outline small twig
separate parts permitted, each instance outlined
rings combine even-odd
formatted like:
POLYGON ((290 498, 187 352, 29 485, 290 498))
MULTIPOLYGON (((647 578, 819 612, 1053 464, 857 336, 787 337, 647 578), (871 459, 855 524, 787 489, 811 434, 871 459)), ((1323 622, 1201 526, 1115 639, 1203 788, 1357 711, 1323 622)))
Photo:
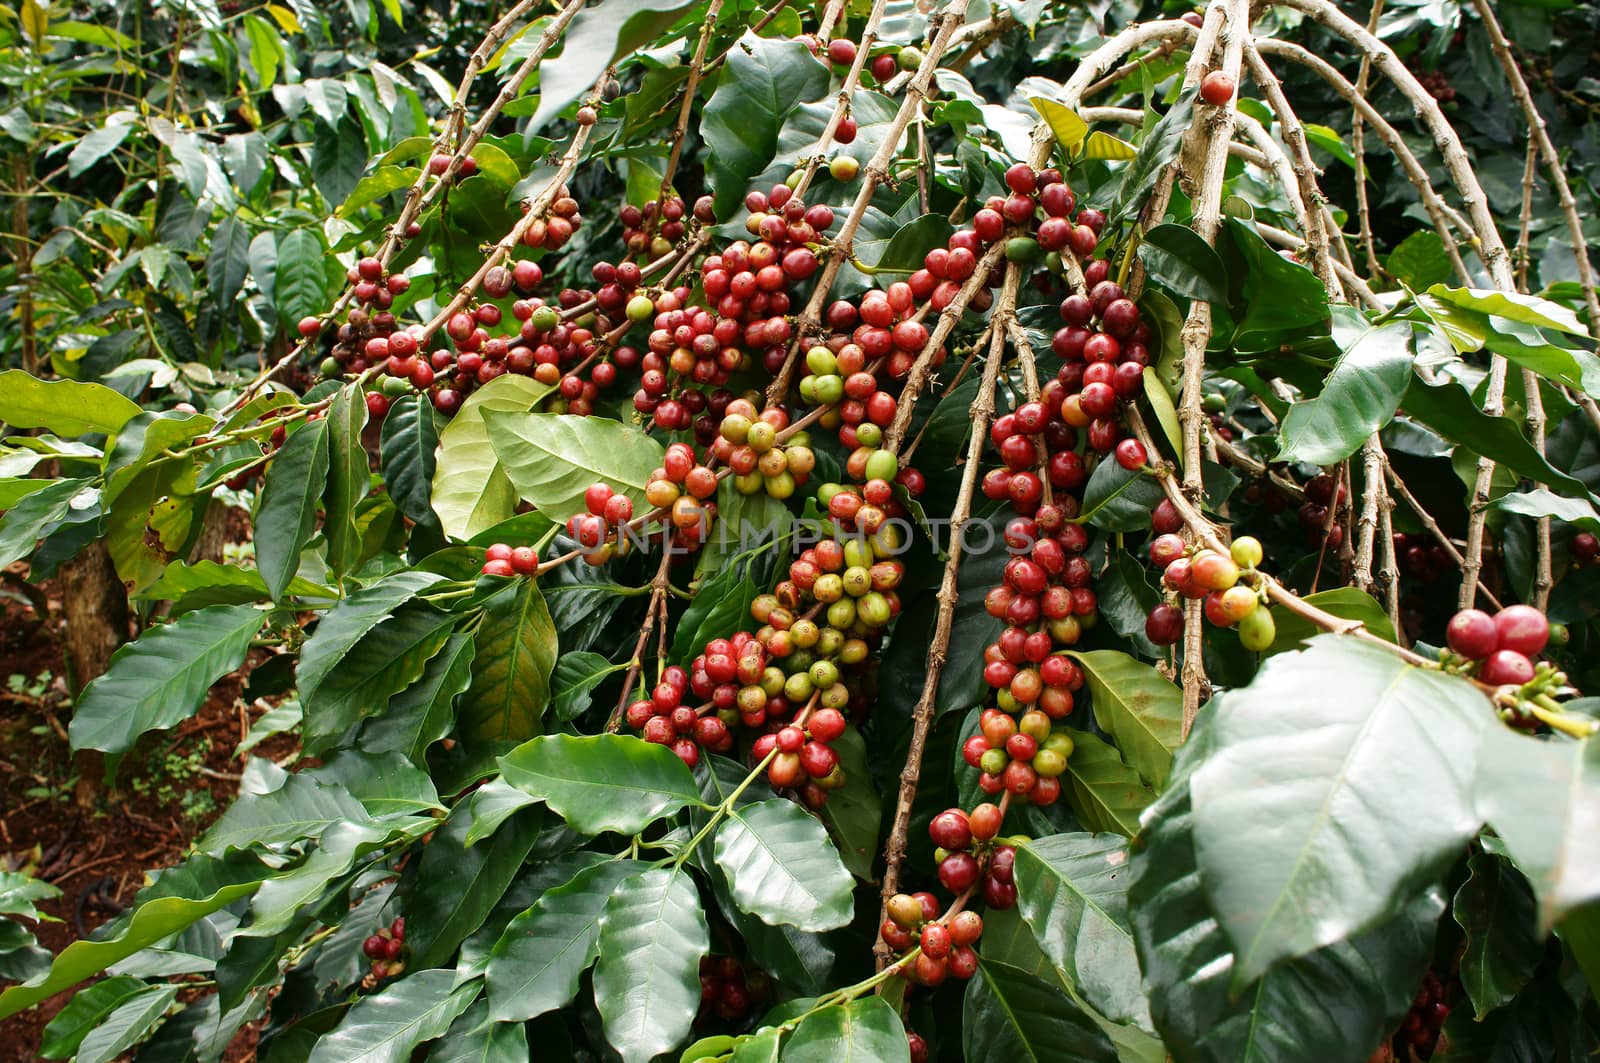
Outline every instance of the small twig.
MULTIPOLYGON (((1367 187, 1368 178, 1365 151, 1365 121, 1360 109, 1355 108, 1352 117, 1352 151, 1355 161, 1355 177, 1360 244, 1366 260, 1368 275, 1375 277, 1382 277, 1382 270, 1377 257, 1371 224, 1369 198, 1367 187)), ((1371 69, 1371 56, 1363 52, 1355 88, 1357 95, 1364 99, 1368 92, 1371 69)), ((1376 34, 1384 5, 1383 0, 1373 0, 1367 28, 1370 33, 1376 34)))

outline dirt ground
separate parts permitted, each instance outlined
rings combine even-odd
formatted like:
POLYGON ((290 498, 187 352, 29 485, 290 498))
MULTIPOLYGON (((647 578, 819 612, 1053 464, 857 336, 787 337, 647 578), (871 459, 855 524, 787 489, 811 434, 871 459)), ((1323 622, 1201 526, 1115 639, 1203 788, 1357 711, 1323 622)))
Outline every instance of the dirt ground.
MULTIPOLYGON (((150 736, 125 758, 113 787, 102 787, 90 808, 82 808, 74 801, 78 772, 66 742, 67 708, 59 643, 60 609, 52 586, 50 617, 42 618, 16 600, 7 600, 0 624, 0 866, 29 871, 60 889, 63 896, 38 906, 61 921, 33 926, 41 945, 55 953, 118 913, 143 884, 146 871, 175 863, 189 844, 233 800, 243 760, 233 752, 263 708, 240 700, 241 677, 231 676, 216 685, 200 713, 170 733, 150 736)), ((24 1013, 0 1022, 0 1063, 37 1060, 41 1030, 73 994, 69 990, 24 1013)), ((256 1031, 246 1028, 226 1055, 228 1061, 253 1060, 256 1031)), ((277 736, 254 748, 253 754, 279 759, 294 748, 291 737, 277 736)))

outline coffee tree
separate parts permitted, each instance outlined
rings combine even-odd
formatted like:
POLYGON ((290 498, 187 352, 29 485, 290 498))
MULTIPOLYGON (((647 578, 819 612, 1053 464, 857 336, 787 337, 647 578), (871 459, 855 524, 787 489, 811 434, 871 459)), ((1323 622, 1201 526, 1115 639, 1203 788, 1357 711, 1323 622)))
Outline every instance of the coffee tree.
MULTIPOLYGON (((1600 956, 1600 781, 1591 701, 1600 372, 1583 200, 1494 9, 1215 0, 1200 11, 952 4, 749 5, 651 0, 523 2, 489 23, 438 116, 401 94, 408 134, 376 155, 360 137, 329 217, 276 239, 270 274, 246 247, 263 362, 176 401, 37 360, 0 378, 8 461, 60 473, 15 489, 0 525, 0 558, 46 566, 102 542, 146 624, 76 700, 69 736, 109 763, 193 714, 214 682, 247 666, 288 696, 252 733, 296 732, 298 761, 248 760, 239 796, 178 865, 156 870, 128 912, 51 959, 16 925, 3 1016, 80 986, 45 1032, 45 1057, 214 1059, 249 1024, 265 1060, 652 1059, 1286 1060, 1563 1059, 1593 1052, 1600 956), (1477 129, 1440 64, 1468 48, 1526 144, 1518 216, 1494 210, 1477 129), (228 565, 191 555, 212 500, 249 510, 254 554, 228 565)), ((285 62, 249 15, 232 57, 256 76, 285 62)), ((48 887, 10 876, 5 911, 27 917, 48 887)))

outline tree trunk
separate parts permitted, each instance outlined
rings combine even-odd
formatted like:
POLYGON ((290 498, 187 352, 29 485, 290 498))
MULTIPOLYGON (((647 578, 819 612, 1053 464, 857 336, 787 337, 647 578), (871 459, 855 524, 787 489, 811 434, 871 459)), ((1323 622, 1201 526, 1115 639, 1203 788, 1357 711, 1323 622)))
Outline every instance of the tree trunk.
MULTIPOLYGON (((96 541, 60 568, 65 623, 63 645, 68 685, 75 699, 87 683, 104 672, 114 651, 127 639, 129 614, 126 591, 118 578, 105 541, 96 541)), ((77 753, 75 763, 79 774, 74 798, 80 808, 89 809, 98 795, 104 760, 99 752, 87 750, 77 753)))

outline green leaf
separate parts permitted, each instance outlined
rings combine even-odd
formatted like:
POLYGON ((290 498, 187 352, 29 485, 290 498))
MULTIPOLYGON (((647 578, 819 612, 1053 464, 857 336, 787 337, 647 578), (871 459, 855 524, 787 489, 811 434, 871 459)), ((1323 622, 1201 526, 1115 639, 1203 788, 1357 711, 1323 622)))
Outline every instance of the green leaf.
POLYGON ((969 1063, 1117 1063, 1116 1051, 1105 1033, 1061 991, 1035 975, 985 958, 965 991, 961 1028, 964 1058, 969 1063))
POLYGON ((48 973, 7 989, 0 996, 0 1019, 4 1019, 102 971, 107 967, 163 939, 179 932, 205 916, 254 891, 259 883, 250 882, 224 887, 201 900, 172 897, 160 897, 140 905, 117 933, 99 941, 77 940, 57 955, 48 973))
MULTIPOLYGON (((899 227, 887 241, 881 244, 882 250, 869 262, 867 243, 858 244, 855 265, 864 266, 875 276, 881 274, 910 274, 922 268, 927 253, 937 247, 944 247, 955 229, 944 215, 930 214, 918 218, 899 227)), ((878 284, 886 285, 891 278, 885 277, 878 284)))
POLYGON ((39 540, 47 535, 72 512, 72 502, 91 488, 93 481, 86 478, 58 480, 26 495, 0 515, 0 566, 7 566, 33 553, 39 540))
POLYGON ((462 702, 459 715, 461 733, 471 739, 522 741, 541 732, 541 720, 550 700, 550 678, 558 651, 556 630, 538 583, 532 579, 522 579, 490 603, 475 637, 476 645, 472 682, 462 702))
POLYGON ((652 45, 693 4, 678 0, 626 0, 604 13, 594 9, 580 10, 570 23, 563 37, 563 47, 560 56, 542 61, 539 72, 540 105, 529 124, 530 131, 536 129, 591 88, 601 73, 621 58, 652 45))
POLYGON ((752 178, 766 170, 778 151, 781 132, 789 115, 801 104, 818 100, 827 93, 830 79, 827 67, 796 40, 770 40, 747 34, 729 51, 726 70, 703 110, 700 133, 709 151, 708 170, 719 217, 731 215, 752 178))
POLYGON ((457 987, 453 969, 418 970, 372 994, 358 1000, 333 1030, 318 1039, 307 1063, 406 1063, 420 1044, 443 1035, 456 1018, 469 1007, 481 988, 474 981, 457 987))
POLYGON ((420 171, 418 167, 404 167, 393 165, 379 165, 373 172, 361 178, 349 194, 338 207, 336 216, 349 218, 362 208, 408 188, 415 183, 420 171))
POLYGON ((1441 283, 1429 287, 1427 294, 1455 306, 1543 328, 1549 328, 1581 336, 1587 332, 1574 312, 1558 303, 1533 295, 1488 289, 1453 288, 1441 283))
POLYGON ((1155 796, 1141 780, 1137 771, 1123 762, 1116 749, 1091 733, 1070 729, 1066 731, 1074 740, 1075 748, 1069 759, 1064 782, 1071 795, 1073 807, 1084 825, 1094 832, 1112 832, 1131 837, 1138 832, 1140 814, 1155 796))
POLYGON ((646 506, 644 491, 651 472, 662 464, 664 448, 642 430, 600 417, 574 417, 558 414, 521 414, 490 409, 483 414, 488 435, 508 477, 525 500, 558 522, 584 509, 584 491, 598 481, 631 498, 638 512, 646 506))
POLYGON ((1083 158, 1087 160, 1128 161, 1136 158, 1139 150, 1130 143, 1104 131, 1097 130, 1089 134, 1083 150, 1083 158))
POLYGON ((248 227, 234 217, 227 217, 218 226, 213 235, 211 248, 207 258, 207 281, 217 305, 224 307, 231 305, 241 289, 248 273, 248 251, 251 235, 248 227))
POLYGON ((514 515, 518 497, 497 456, 483 417, 488 410, 524 413, 554 388, 538 382, 531 377, 508 373, 500 376, 474 391, 447 425, 440 431, 437 464, 434 471, 431 504, 447 535, 464 541, 514 515))
POLYGON ((76 179, 120 146, 134 128, 133 123, 126 121, 112 121, 103 127, 91 131, 78 140, 68 155, 67 164, 69 176, 76 179))
POLYGON ((1478 757, 1477 795, 1479 812, 1501 837, 1520 871, 1528 878, 1539 901, 1539 932, 1544 933, 1567 913, 1600 896, 1600 742, 1541 740, 1491 726, 1478 757))
MULTIPOLYGON (((434 821, 428 817, 412 817, 409 821, 391 822, 381 826, 368 823, 340 821, 331 824, 318 836, 316 849, 299 865, 266 881, 251 902, 252 923, 238 932, 233 944, 237 945, 245 938, 270 938, 292 930, 302 914, 318 905, 333 882, 350 872, 358 858, 402 837, 418 838, 432 828, 434 821)), ((224 1007, 232 1008, 257 980, 247 975, 231 997, 224 981, 224 1007)), ((264 978, 276 975, 275 958, 281 951, 276 942, 266 949, 264 978)), ((232 959, 238 948, 229 950, 232 959)), ((294 942, 283 941, 284 948, 294 942)))
POLYGON ((1076 992, 1109 1020, 1150 1028, 1149 1006, 1140 985, 1140 974, 1127 906, 1128 870, 1127 839, 1119 835, 1068 833, 1030 841, 1016 848, 1015 879, 1018 892, 1018 907, 1042 950, 1076 992))
POLYGON ((1572 476, 1555 468, 1535 450, 1522 433, 1516 420, 1506 417, 1490 417, 1477 406, 1466 389, 1454 381, 1431 386, 1414 377, 1402 406, 1406 413, 1464 449, 1491 459, 1519 476, 1547 484, 1569 495, 1582 497, 1590 495, 1586 485, 1572 476))
POLYGON ((1179 757, 1173 782, 1151 811, 1147 827, 1134 845, 1128 903, 1153 1018, 1177 1063, 1275 1063, 1291 1059, 1315 1059, 1322 1063, 1361 1063, 1403 1017, 1432 954, 1434 927, 1443 906, 1436 893, 1413 902, 1402 915, 1358 938, 1340 942, 1279 965, 1241 993, 1228 988, 1236 960, 1207 897, 1195 858, 1189 775, 1209 754, 1207 714, 1179 757))
POLYGON ((327 420, 320 419, 304 425, 290 435, 268 468, 254 524, 258 568, 274 601, 282 598, 299 566, 300 553, 315 531, 317 510, 323 486, 329 471, 329 437, 327 420))
POLYGON ((490 1017, 487 1000, 480 999, 471 1009, 455 1021, 448 1032, 429 1052, 428 1063, 525 1063, 532 1058, 526 1031, 522 1022, 500 1022, 490 1017))
POLYGON ((384 420, 380 446, 382 471, 386 488, 400 512, 415 522, 426 523, 435 519, 430 503, 430 488, 435 470, 435 455, 439 439, 432 404, 420 396, 407 395, 393 402, 384 420))
POLYGON ((1450 277, 1453 272, 1453 265, 1442 241, 1436 232, 1424 229, 1414 232, 1403 240, 1387 258, 1386 270, 1413 291, 1421 291, 1450 277))
POLYGON ((883 806, 869 769, 865 741, 858 730, 850 728, 832 744, 839 758, 839 765, 845 775, 845 785, 830 792, 829 801, 817 812, 827 826, 846 868, 859 879, 870 880, 879 844, 883 806))
POLYGON ((470 634, 453 633, 442 650, 428 661, 420 678, 390 700, 386 708, 362 727, 358 742, 359 748, 369 753, 398 752, 420 766, 423 762, 427 748, 448 735, 455 720, 454 702, 470 685, 475 646, 470 634))
POLYGON ((1490 503, 1491 508, 1535 519, 1547 516, 1590 532, 1600 532, 1600 512, 1588 499, 1566 498, 1543 488, 1536 488, 1531 490, 1508 493, 1490 503))
POLYGON ((526 742, 498 760, 506 782, 541 799, 576 831, 590 835, 610 831, 625 835, 635 834, 653 821, 700 800, 690 769, 670 749, 631 736, 607 734, 591 736, 545 735, 526 742))
POLYGON ((817 1010, 804 1019, 789 1037, 781 1055, 785 1063, 909 1063, 910 1056, 906 1033, 896 1008, 881 996, 870 994, 845 1003, 817 1010))
POLYGON ((146 731, 171 727, 196 712, 212 683, 240 667, 264 615, 252 605, 214 606, 191 613, 171 623, 148 630, 143 637, 116 650, 106 672, 91 682, 79 698, 69 727, 73 748, 124 752, 146 731))
POLYGON ((790 800, 772 799, 733 808, 715 833, 715 859, 728 877, 734 899, 740 907, 770 924, 789 924, 808 931, 831 930, 849 923, 853 914, 852 895, 854 883, 820 823, 790 800))
POLYGON ((471 803, 460 802, 423 852, 417 887, 407 906, 406 940, 416 967, 429 967, 445 963, 464 939, 478 928, 502 896, 536 843, 544 818, 539 811, 526 811, 514 816, 486 841, 469 847, 466 840, 473 823, 471 803))
POLYGON ((610 895, 601 919, 598 962, 593 977, 595 1002, 603 1022, 606 1039, 626 1063, 642 1063, 678 1044, 688 1032, 700 1001, 699 961, 709 950, 709 931, 695 884, 685 871, 656 867, 623 880, 610 895))
POLYGON ((380 713, 392 699, 422 676, 427 663, 443 648, 453 631, 458 618, 421 603, 409 602, 395 609, 394 614, 365 633, 324 680, 311 691, 302 690, 306 750, 318 756, 363 720, 380 713))
POLYGON ((269 846, 285 844, 320 835, 332 823, 343 820, 360 822, 370 819, 363 805, 343 788, 324 784, 305 774, 291 774, 280 788, 261 794, 247 794, 234 801, 196 843, 199 852, 220 855, 232 850, 258 845, 269 846))
POLYGON ((1195 95, 1194 91, 1184 91, 1146 135, 1135 158, 1122 174, 1109 224, 1115 225, 1132 211, 1141 208, 1161 172, 1178 157, 1193 117, 1195 95))
POLYGON ((319 231, 311 226, 279 233, 276 247, 276 262, 272 291, 281 324, 291 331, 303 317, 321 315, 328 305, 328 250, 319 231))
POLYGON ((1248 687, 1230 691, 1210 706, 1213 752, 1192 776, 1196 850, 1207 894, 1238 955, 1232 986, 1240 990, 1274 964, 1328 945, 1396 915, 1447 867, 1480 824, 1465 766, 1472 763, 1481 731, 1494 720, 1481 694, 1463 679, 1414 666, 1378 648, 1330 633, 1310 641, 1302 652, 1271 656, 1248 687), (1414 814, 1420 802, 1430 810, 1426 817, 1414 814))
POLYGON ((1170 773, 1173 752, 1182 742, 1182 692, 1174 683, 1152 667, 1120 651, 1100 650, 1070 654, 1083 668, 1091 696, 1096 725, 1114 739, 1123 756, 1157 792, 1163 789, 1170 773))
POLYGON ((1251 222, 1235 217, 1228 217, 1227 227, 1247 267, 1243 279, 1244 309, 1231 342, 1238 349, 1248 351, 1276 348, 1288 333, 1297 333, 1317 328, 1330 316, 1326 291, 1314 273, 1303 265, 1287 261, 1261 237, 1251 222))
POLYGON ((506 820, 523 809, 539 804, 538 799, 507 784, 502 778, 492 778, 472 792, 470 798, 470 825, 465 838, 466 846, 471 847, 483 839, 492 836, 506 820))
POLYGON ((76 1055, 76 1063, 109 1063, 150 1034, 165 1018, 180 989, 178 985, 151 986, 123 1001, 94 1029, 83 1038, 76 1055))
POLYGON ((1151 510, 1162 500, 1163 493, 1158 480, 1154 476, 1138 470, 1128 470, 1116 461, 1101 461, 1095 467, 1084 490, 1082 505, 1078 520, 1109 531, 1134 531, 1148 528, 1151 510))
POLYGON ((91 433, 113 434, 141 411, 139 406, 118 392, 101 384, 71 380, 44 381, 23 370, 6 370, 0 373, 0 421, 13 429, 44 428, 63 437, 73 437, 91 433))
MULTIPOLYGON (((260 571, 235 565, 203 560, 192 563, 177 559, 167 565, 160 577, 131 596, 136 601, 172 601, 171 616, 176 617, 196 610, 218 605, 234 605, 268 600, 271 596, 260 571)), ((333 600, 338 593, 330 588, 296 577, 291 580, 286 589, 288 596, 333 600)))
POLYGON ((1512 1000, 1530 980, 1542 956, 1543 942, 1536 925, 1535 900, 1528 882, 1505 857, 1481 851, 1473 853, 1469 860, 1469 877, 1455 893, 1451 913, 1464 932, 1465 943, 1460 962, 1460 979, 1479 1019, 1512 1000))
POLYGON ((440 575, 420 570, 405 570, 356 591, 324 615, 303 645, 297 672, 298 685, 303 698, 310 697, 365 634, 419 592, 441 581, 440 575))
POLYGON ((1369 436, 1389 423, 1398 408, 1412 376, 1411 325, 1405 322, 1394 322, 1365 330, 1343 351, 1315 397, 1293 403, 1282 422, 1276 460, 1332 465, 1354 454, 1369 436))
POLYGON ((494 1019, 521 1022, 570 1004, 578 992, 581 976, 599 956, 600 922, 609 900, 621 882, 644 869, 636 860, 607 861, 581 870, 565 884, 545 891, 534 905, 512 919, 491 953, 486 974, 489 1005, 494 1019))
POLYGON ((1057 143, 1068 155, 1072 155, 1089 134, 1089 125, 1069 107, 1048 97, 1032 96, 1027 99, 1049 127, 1057 143))
POLYGON ((625 663, 613 664, 600 654, 584 651, 577 651, 561 656, 556 663, 551 682, 551 702, 555 718, 561 722, 568 722, 583 714, 589 708, 592 691, 609 675, 629 666, 625 663))
MULTIPOLYGON (((1370 594, 1353 587, 1340 587, 1303 596, 1306 602, 1340 618, 1361 621, 1368 631, 1388 641, 1396 639, 1392 623, 1380 604, 1370 594)), ((1295 613, 1275 604, 1271 610, 1275 622, 1276 638, 1268 653, 1279 653, 1302 648, 1304 643, 1324 632, 1321 628, 1295 613)))
POLYGON ((1137 253, 1151 279, 1181 296, 1226 305, 1228 298, 1228 271, 1221 258, 1212 246, 1188 226, 1166 222, 1150 229, 1139 243, 1137 253))
POLYGON ((53 1017, 43 1031, 39 1049, 40 1055, 49 1059, 64 1059, 72 1056, 86 1035, 122 1004, 146 990, 148 984, 137 978, 123 975, 110 977, 81 990, 53 1017))
POLYGON ((362 553, 362 537, 356 518, 357 505, 368 493, 371 483, 368 458, 361 436, 369 415, 361 385, 349 383, 335 396, 326 412, 325 420, 328 425, 328 474, 322 497, 325 511, 323 532, 327 545, 327 563, 336 575, 346 575, 358 566, 362 553))

